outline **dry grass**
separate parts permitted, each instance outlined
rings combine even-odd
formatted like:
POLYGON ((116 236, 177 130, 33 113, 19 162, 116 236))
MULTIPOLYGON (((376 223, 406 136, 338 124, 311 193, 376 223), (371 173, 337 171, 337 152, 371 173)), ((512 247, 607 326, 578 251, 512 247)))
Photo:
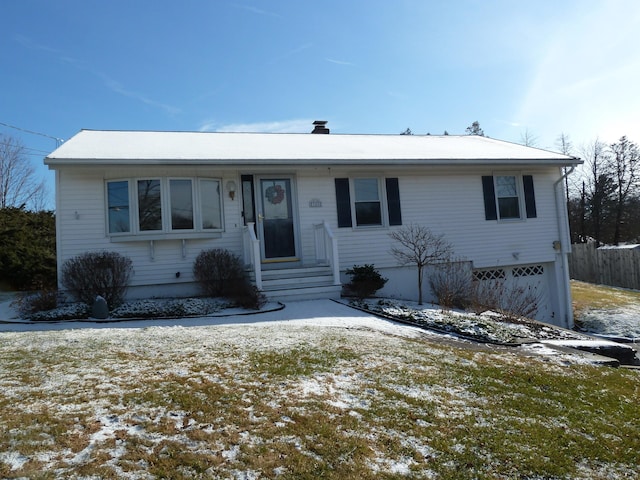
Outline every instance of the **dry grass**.
POLYGON ((634 304, 636 305, 640 304, 640 292, 601 285, 597 285, 573 280, 571 282, 571 288, 574 310, 577 317, 587 309, 612 309, 634 304))
POLYGON ((0 342, 0 478, 262 478, 303 479, 444 478, 634 478, 640 459, 640 426, 637 421, 637 400, 640 396, 639 372, 555 363, 523 357, 512 350, 466 350, 438 344, 427 338, 406 338, 369 330, 273 325, 225 327, 121 329, 2 334, 0 342))

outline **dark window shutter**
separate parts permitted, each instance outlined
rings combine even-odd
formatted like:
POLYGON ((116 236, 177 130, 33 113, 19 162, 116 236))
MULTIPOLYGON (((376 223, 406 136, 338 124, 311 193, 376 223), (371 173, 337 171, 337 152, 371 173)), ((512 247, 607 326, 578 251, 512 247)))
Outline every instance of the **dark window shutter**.
POLYGON ((349 189, 349 178, 336 178, 335 181, 336 197, 337 211, 338 227, 351 227, 352 225, 350 196, 349 189))
POLYGON ((398 178, 386 178, 386 188, 389 224, 391 226, 398 225, 402 225, 401 209, 398 178))
POLYGON ((485 216, 486 220, 497 220, 497 214, 495 196, 495 190, 494 185, 493 176, 482 176, 483 193, 484 197, 485 216))
POLYGON ((527 218, 536 218, 537 214, 533 181, 533 177, 530 175, 523 175, 523 182, 525 202, 527 218))

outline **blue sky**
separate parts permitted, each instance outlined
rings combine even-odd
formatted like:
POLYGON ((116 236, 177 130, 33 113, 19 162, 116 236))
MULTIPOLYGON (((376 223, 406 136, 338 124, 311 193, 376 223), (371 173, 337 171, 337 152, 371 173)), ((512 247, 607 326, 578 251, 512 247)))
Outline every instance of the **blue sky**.
POLYGON ((82 129, 308 132, 314 119, 328 120, 332 133, 399 133, 409 127, 416 134, 460 134, 477 119, 488 136, 520 143, 525 131, 535 137, 539 147, 553 149, 559 133, 568 134, 576 147, 598 138, 610 143, 625 135, 640 143, 640 2, 633 0, 486 0, 482 1, 366 0, 183 0, 2 0, 0 39, 0 133, 17 137, 29 148, 30 157, 53 190, 52 175, 42 165, 42 157, 57 146, 54 137, 66 140, 82 129))

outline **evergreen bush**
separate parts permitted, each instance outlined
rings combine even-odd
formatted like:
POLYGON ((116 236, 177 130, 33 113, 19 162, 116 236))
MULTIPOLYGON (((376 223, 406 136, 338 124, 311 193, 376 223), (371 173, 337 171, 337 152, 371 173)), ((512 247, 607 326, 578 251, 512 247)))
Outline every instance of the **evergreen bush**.
POLYGON ((358 298, 366 298, 372 296, 387 283, 388 279, 382 277, 372 264, 366 264, 361 266, 354 265, 352 269, 347 269, 345 273, 351 276, 351 280, 349 284, 347 284, 347 290, 358 298))
POLYGON ((11 287, 18 290, 50 289, 56 286, 56 250, 55 227, 55 215, 49 211, 33 212, 18 208, 0 208, 0 236, 2 243, 0 250, 0 278, 11 287))

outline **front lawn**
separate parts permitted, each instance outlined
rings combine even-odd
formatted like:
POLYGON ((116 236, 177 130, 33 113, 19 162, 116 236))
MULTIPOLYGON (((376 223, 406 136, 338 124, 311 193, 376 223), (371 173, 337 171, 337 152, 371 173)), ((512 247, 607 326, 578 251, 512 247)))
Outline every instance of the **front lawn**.
POLYGON ((572 280, 571 285, 575 322, 577 327, 587 332, 606 336, 623 337, 640 340, 640 291, 598 285, 572 280))
POLYGON ((546 359, 523 357, 516 350, 497 347, 457 348, 434 341, 433 336, 402 326, 392 333, 359 327, 325 327, 308 324, 283 323, 197 327, 153 327, 137 329, 92 329, 0 334, 0 478, 167 478, 298 479, 439 478, 444 479, 547 478, 597 479, 636 478, 640 458, 640 425, 637 420, 640 375, 638 371, 558 363, 553 357, 546 359))

